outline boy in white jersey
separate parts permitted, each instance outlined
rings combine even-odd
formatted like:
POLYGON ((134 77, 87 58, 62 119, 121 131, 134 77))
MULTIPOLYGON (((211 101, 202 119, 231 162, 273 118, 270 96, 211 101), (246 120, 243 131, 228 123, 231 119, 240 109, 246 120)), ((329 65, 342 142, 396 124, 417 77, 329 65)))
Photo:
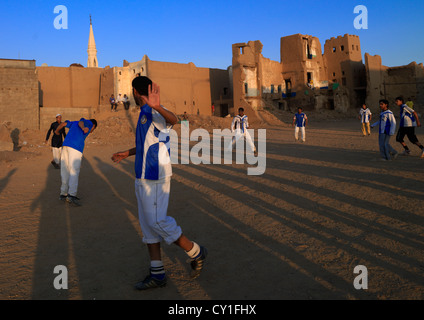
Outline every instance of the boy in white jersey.
POLYGON ((372 114, 370 110, 364 103, 360 111, 359 112, 359 118, 361 121, 361 128, 364 138, 367 134, 369 135, 371 134, 370 127, 370 122, 372 118, 372 114))
POLYGON ((409 107, 404 103, 404 99, 401 97, 397 97, 395 100, 396 105, 400 107, 400 124, 398 132, 396 137, 396 141, 400 143, 403 147, 405 149, 403 153, 405 155, 409 155, 410 151, 404 140, 405 135, 407 136, 411 143, 415 144, 420 148, 422 152, 421 157, 424 158, 424 148, 418 140, 415 134, 415 127, 420 127, 421 125, 417 114, 414 110, 409 107))
POLYGON ((253 153, 256 153, 256 148, 249 133, 247 129, 249 128, 248 117, 244 113, 244 108, 240 107, 238 110, 239 114, 234 117, 231 126, 231 132, 235 133, 234 137, 232 138, 232 142, 227 149, 231 150, 239 139, 244 138, 247 144, 253 153))
POLYGON ((145 76, 138 76, 132 81, 134 99, 140 107, 140 113, 136 131, 136 147, 126 151, 113 154, 112 160, 118 163, 129 156, 136 155, 135 170, 136 175, 135 188, 138 206, 139 220, 143 235, 143 242, 147 244, 150 257, 150 274, 142 281, 136 283, 135 288, 139 290, 165 286, 167 281, 161 255, 160 243, 164 240, 168 244, 174 243, 183 249, 191 259, 192 277, 198 276, 203 267, 207 252, 205 248, 190 240, 183 234, 181 229, 173 218, 167 215, 172 171, 171 162, 167 145, 169 141, 169 130, 171 126, 177 123, 178 119, 174 114, 160 105, 160 87, 145 76))
POLYGON ((387 100, 383 99, 379 101, 381 112, 379 121, 375 122, 371 127, 379 125, 379 147, 382 160, 392 160, 391 155, 393 159, 397 157, 398 153, 389 143, 391 136, 395 135, 396 127, 396 121, 392 111, 389 110, 389 104, 387 100))

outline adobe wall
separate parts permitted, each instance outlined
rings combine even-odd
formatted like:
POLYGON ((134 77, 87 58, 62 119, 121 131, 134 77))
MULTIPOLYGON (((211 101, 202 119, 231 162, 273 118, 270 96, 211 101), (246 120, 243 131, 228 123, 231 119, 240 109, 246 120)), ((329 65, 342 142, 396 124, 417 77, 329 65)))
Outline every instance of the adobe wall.
POLYGON ((247 43, 232 44, 233 58, 232 62, 233 94, 235 112, 239 107, 250 108, 257 111, 263 107, 262 94, 262 87, 260 82, 262 69, 261 62, 262 56, 261 52, 263 47, 260 41, 250 41, 247 43))
POLYGON ((0 112, 2 121, 12 122, 9 127, 22 131, 26 129, 39 129, 39 101, 38 76, 35 64, 35 60, 20 60, 0 59, 0 112))
POLYGON ((46 108, 52 107, 56 108, 89 107, 97 108, 100 100, 100 78, 103 68, 60 67, 37 67, 38 74, 40 85, 40 105, 46 108))
POLYGON ((171 111, 177 114, 183 114, 185 110, 189 114, 198 114, 211 115, 211 88, 209 72, 209 68, 198 68, 193 63, 183 64, 148 60, 147 65, 147 75, 152 81, 157 83, 160 87, 161 97, 161 103, 171 111))
POLYGON ((367 95, 366 104, 374 114, 378 114, 380 109, 379 108, 379 100, 383 98, 384 93, 382 89, 383 78, 386 67, 383 66, 381 56, 377 55, 373 56, 365 52, 365 65, 367 72, 367 95))
POLYGON ((321 44, 318 38, 309 35, 296 34, 280 38, 280 60, 281 60, 283 76, 286 81, 290 79, 293 92, 303 90, 308 83, 308 73, 311 73, 312 82, 312 86, 317 87, 321 87, 321 82, 327 80, 327 70, 326 65, 322 56, 321 44))
POLYGON ((40 131, 48 131, 50 127, 51 123, 55 122, 57 113, 62 115, 62 121, 68 120, 73 121, 77 121, 82 118, 88 119, 95 118, 95 112, 94 108, 86 107, 88 108, 80 107, 67 108, 57 107, 59 108, 53 107, 48 108, 40 108, 40 131))
POLYGON ((424 78, 422 77, 423 67, 418 65, 414 62, 407 65, 396 67, 390 67, 385 70, 383 81, 383 90, 384 96, 391 104, 394 103, 394 99, 399 96, 404 96, 405 101, 410 97, 414 103, 414 108, 418 111, 422 111, 424 106, 423 95, 423 82, 424 78))
POLYGON ((360 40, 358 36, 346 34, 343 36, 333 37, 325 42, 323 58, 327 67, 327 76, 330 81, 334 83, 338 83, 349 89, 350 103, 352 107, 356 108, 365 102, 366 88, 366 75, 365 66, 362 61, 362 56, 361 51, 360 40))

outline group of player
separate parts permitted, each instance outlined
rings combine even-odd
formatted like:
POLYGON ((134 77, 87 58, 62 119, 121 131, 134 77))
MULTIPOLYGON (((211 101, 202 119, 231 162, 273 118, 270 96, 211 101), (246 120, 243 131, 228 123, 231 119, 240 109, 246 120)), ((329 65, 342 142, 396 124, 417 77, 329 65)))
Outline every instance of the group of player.
MULTIPOLYGON (((111 158, 113 162, 118 163, 130 156, 135 156, 135 193, 137 198, 139 221, 143 236, 142 241, 147 245, 150 258, 150 266, 148 275, 142 280, 135 284, 135 289, 142 290, 164 286, 168 283, 161 255, 161 242, 164 241, 168 244, 175 244, 184 250, 189 257, 193 279, 198 276, 203 268, 207 253, 206 248, 187 238, 173 217, 167 215, 172 171, 169 150, 166 143, 166 139, 159 134, 162 130, 166 130, 179 121, 175 115, 160 104, 160 87, 145 76, 137 76, 132 83, 134 99, 140 108, 140 112, 137 124, 135 147, 131 149, 113 154, 111 158)), ((56 122, 51 125, 46 137, 47 142, 51 133, 54 132, 52 140, 53 158, 52 165, 61 170, 61 187, 59 199, 75 206, 81 206, 80 200, 77 196, 79 174, 85 141, 88 135, 96 129, 98 122, 94 119, 86 119, 82 118, 78 121, 63 121, 59 113, 56 117, 56 122), (65 128, 69 129, 66 134, 65 128)))
MULTIPOLYGON (((383 161, 394 160, 399 154, 390 144, 390 140, 391 136, 395 135, 397 125, 395 116, 389 107, 389 101, 385 99, 381 99, 379 102, 379 106, 381 111, 379 118, 380 119, 371 125, 372 114, 368 107, 364 104, 359 113, 359 117, 361 120, 361 128, 364 136, 371 134, 371 128, 378 126, 380 158, 383 161)), ((396 136, 396 141, 402 145, 403 149, 402 155, 410 155, 411 151, 403 139, 407 136, 410 142, 420 148, 421 152, 421 158, 424 158, 424 147, 419 141, 415 133, 415 128, 421 126, 421 124, 417 112, 413 109, 412 104, 405 103, 404 98, 400 96, 395 98, 395 105, 399 107, 399 115, 400 121, 398 130, 396 136)))
MULTIPOLYGON (((179 121, 177 116, 160 104, 160 88, 147 77, 138 76, 132 82, 134 100, 140 109, 136 132, 135 147, 125 151, 114 153, 111 158, 113 162, 118 163, 131 156, 135 156, 135 191, 138 207, 139 221, 143 236, 142 241, 147 245, 150 258, 150 272, 143 280, 136 283, 135 288, 141 290, 166 286, 167 280, 164 266, 161 256, 161 242, 164 241, 168 244, 175 244, 184 250, 191 260, 192 277, 197 277, 203 268, 207 254, 206 248, 187 238, 174 218, 167 214, 169 200, 172 171, 169 148, 165 135, 159 135, 161 131, 168 130, 179 121)), ((61 170, 61 186, 59 199, 79 207, 81 203, 77 196, 78 182, 85 140, 97 127, 97 120, 82 118, 78 121, 62 121, 62 117, 59 113, 46 135, 46 143, 52 131, 53 166, 61 170), (65 128, 69 129, 66 134, 65 128)), ((389 108, 388 100, 380 100, 381 112, 379 122, 369 125, 372 115, 368 108, 364 105, 360 112, 363 134, 371 135, 370 128, 379 125, 379 142, 382 159, 388 160, 397 156, 398 152, 390 146, 389 141, 396 129, 396 120, 389 108)), ((404 154, 411 153, 403 139, 406 134, 412 143, 423 149, 415 135, 414 128, 420 125, 417 113, 405 104, 402 98, 398 97, 395 102, 400 108, 401 121, 396 140, 405 148, 404 154)), ((244 139, 252 152, 256 153, 256 148, 248 131, 249 123, 243 108, 239 108, 238 113, 233 119, 231 126, 234 138, 228 148, 232 149, 238 140, 244 139)), ((300 106, 293 118, 296 141, 300 140, 305 143, 305 129, 309 120, 300 106)))

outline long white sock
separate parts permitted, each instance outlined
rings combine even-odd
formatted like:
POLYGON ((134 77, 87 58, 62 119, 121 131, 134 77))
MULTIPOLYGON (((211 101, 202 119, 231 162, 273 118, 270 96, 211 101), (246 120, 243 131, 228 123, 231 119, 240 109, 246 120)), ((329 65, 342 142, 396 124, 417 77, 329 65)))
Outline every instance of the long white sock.
POLYGON ((193 259, 197 258, 200 254, 200 247, 197 243, 193 242, 193 247, 190 251, 186 251, 186 253, 189 257, 193 259))
POLYGON ((162 261, 160 260, 152 260, 151 263, 150 271, 151 275, 156 277, 158 278, 162 278, 165 274, 164 266, 162 261))

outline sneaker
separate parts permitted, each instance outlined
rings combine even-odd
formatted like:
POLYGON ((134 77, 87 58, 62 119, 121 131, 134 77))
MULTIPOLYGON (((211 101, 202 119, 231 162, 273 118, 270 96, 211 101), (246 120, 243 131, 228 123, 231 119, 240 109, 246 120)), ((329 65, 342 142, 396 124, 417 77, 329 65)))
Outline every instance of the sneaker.
POLYGON ((59 200, 64 201, 66 201, 67 197, 67 195, 63 195, 61 194, 59 198, 59 200))
POLYGON ((140 290, 144 290, 148 289, 161 287, 165 287, 167 282, 166 276, 161 280, 154 277, 153 278, 151 274, 149 274, 144 280, 139 282, 135 284, 135 289, 140 290))
POLYGON ((192 270, 191 277, 193 278, 197 278, 202 270, 204 266, 204 262, 206 258, 207 254, 207 249, 201 246, 200 247, 200 254, 197 258, 192 260, 190 263, 192 270))
POLYGON ((71 204, 75 206, 81 206, 80 199, 78 197, 74 196, 68 195, 66 199, 67 203, 71 204))
POLYGON ((410 155, 411 151, 409 150, 404 150, 402 153, 402 155, 406 155, 404 156, 410 155))

